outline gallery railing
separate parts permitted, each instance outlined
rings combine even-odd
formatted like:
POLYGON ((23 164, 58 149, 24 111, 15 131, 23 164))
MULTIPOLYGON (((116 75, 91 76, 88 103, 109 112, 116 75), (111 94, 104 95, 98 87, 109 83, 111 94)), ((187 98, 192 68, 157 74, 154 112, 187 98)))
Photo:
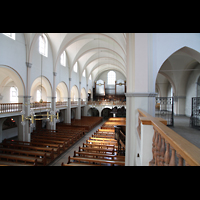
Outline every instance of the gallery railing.
MULTIPOLYGON (((137 131, 140 135, 140 139, 146 141, 145 135, 148 136, 152 131, 152 155, 150 159, 149 165, 152 166, 176 166, 174 165, 183 166, 200 166, 200 149, 178 134, 168 127, 167 127, 164 119, 153 117, 146 112, 140 109, 138 109, 139 114, 138 119, 138 126, 137 131), (150 130, 148 125, 152 126, 150 130), (147 130, 148 127, 148 132, 143 131, 147 130), (147 128, 145 129, 145 125, 147 128)), ((146 149, 146 152, 143 153, 149 153, 149 149, 146 149)))

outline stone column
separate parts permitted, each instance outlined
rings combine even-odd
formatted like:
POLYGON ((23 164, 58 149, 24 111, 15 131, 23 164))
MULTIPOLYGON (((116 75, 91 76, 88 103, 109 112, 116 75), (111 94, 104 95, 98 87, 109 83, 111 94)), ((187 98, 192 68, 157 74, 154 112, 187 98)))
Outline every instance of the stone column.
POLYGON ((127 46, 126 53, 127 51, 126 64, 127 84, 126 103, 126 142, 125 165, 128 166, 132 166, 136 165, 137 149, 136 149, 138 137, 137 136, 137 124, 138 126, 137 117, 137 110, 138 108, 142 109, 152 115, 155 109, 155 95, 156 95, 154 91, 150 92, 152 89, 152 87, 149 87, 149 77, 151 74, 149 71, 149 67, 151 63, 149 59, 150 43, 148 34, 132 33, 128 33, 126 38, 127 42, 127 46))
POLYGON ((68 96, 68 100, 67 115, 67 123, 70 124, 71 124, 71 78, 69 78, 69 85, 68 96))
MULTIPOLYGON (((55 116, 56 113, 56 84, 55 86, 56 82, 56 78, 57 74, 56 72, 53 72, 53 89, 52 94, 51 105, 51 109, 53 112, 55 116)), ((51 128, 52 130, 56 130, 56 118, 54 118, 53 121, 53 126, 51 126, 51 128)))
MULTIPOLYGON (((27 70, 26 88, 24 99, 24 106, 25 116, 30 116, 30 98, 31 98, 30 94, 30 90, 31 86, 30 83, 31 71, 32 63, 26 62, 27 70)), ((31 131, 29 125, 29 121, 26 121, 25 126, 25 128, 23 128, 23 136, 20 135, 21 140, 23 137, 23 141, 31 142, 30 141, 31 135, 31 131)))
POLYGON ((79 89, 78 93, 79 91, 78 103, 78 107, 75 109, 77 110, 76 115, 76 119, 81 119, 81 82, 79 82, 79 89))

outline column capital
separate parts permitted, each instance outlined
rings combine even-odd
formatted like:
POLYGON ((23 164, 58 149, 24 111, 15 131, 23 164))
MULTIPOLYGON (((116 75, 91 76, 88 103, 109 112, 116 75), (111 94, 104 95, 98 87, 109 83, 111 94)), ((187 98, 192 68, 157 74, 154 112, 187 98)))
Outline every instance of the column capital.
POLYGON ((33 67, 32 66, 32 63, 26 62, 26 66, 29 68, 33 67))

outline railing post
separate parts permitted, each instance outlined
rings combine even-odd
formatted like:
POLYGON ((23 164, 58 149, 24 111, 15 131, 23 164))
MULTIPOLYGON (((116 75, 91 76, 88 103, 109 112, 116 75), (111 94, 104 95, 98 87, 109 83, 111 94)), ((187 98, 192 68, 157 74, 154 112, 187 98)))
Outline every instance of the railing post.
POLYGON ((183 166, 183 159, 180 154, 177 153, 177 158, 178 156, 179 160, 178 166, 183 166))
POLYGON ((176 166, 175 159, 175 150, 171 145, 170 149, 171 147, 172 152, 170 161, 169 166, 176 166))
POLYGON ((166 151, 164 157, 164 166, 168 166, 169 165, 170 157, 170 145, 166 140, 166 151))
POLYGON ((162 143, 160 151, 160 164, 159 162, 160 166, 164 166, 164 161, 165 147, 165 139, 162 137, 161 136, 162 143))
POLYGON ((152 140, 152 153, 153 157, 151 161, 149 163, 150 166, 154 166, 155 162, 154 152, 155 148, 155 145, 156 133, 155 129, 153 127, 154 131, 154 134, 152 140))

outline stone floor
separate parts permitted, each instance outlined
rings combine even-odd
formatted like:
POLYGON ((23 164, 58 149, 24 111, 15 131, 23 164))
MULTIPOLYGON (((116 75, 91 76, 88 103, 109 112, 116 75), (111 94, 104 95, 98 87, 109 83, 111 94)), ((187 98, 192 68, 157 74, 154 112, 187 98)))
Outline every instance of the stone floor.
POLYGON ((169 127, 173 130, 186 139, 199 148, 200 148, 200 131, 196 129, 190 127, 190 118, 185 116, 174 116, 174 127, 169 127))
POLYGON ((62 154, 57 158, 50 164, 48 165, 51 166, 61 166, 62 162, 64 162, 66 164, 68 161, 68 156, 73 157, 74 153, 74 151, 78 151, 79 146, 83 146, 83 142, 84 144, 89 138, 90 137, 91 137, 93 133, 97 131, 96 130, 100 128, 105 121, 102 122, 91 130, 91 131, 86 134, 77 142, 67 150, 67 151, 62 154))

